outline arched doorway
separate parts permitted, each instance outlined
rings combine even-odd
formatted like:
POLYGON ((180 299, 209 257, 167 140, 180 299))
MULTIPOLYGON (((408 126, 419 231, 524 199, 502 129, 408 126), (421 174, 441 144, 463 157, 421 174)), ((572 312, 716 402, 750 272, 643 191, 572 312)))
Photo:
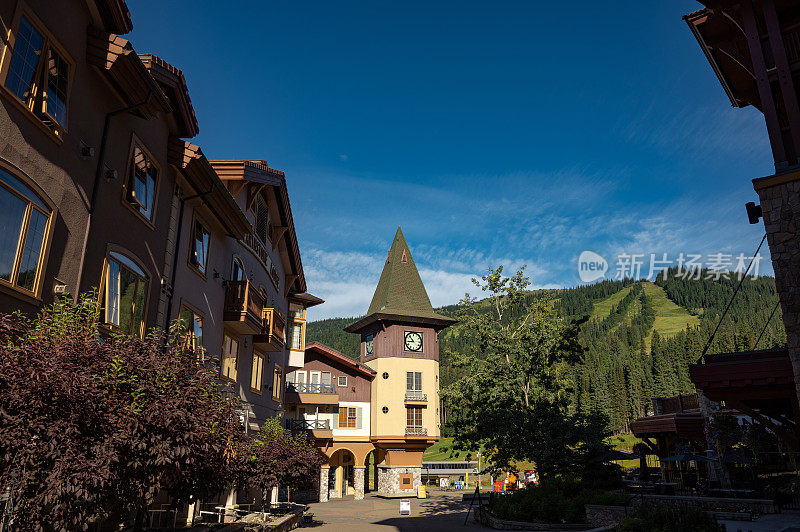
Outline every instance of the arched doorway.
POLYGON ((354 468, 356 464, 354 453, 346 449, 339 449, 333 453, 330 459, 329 479, 329 498, 340 498, 355 494, 355 475, 354 468))

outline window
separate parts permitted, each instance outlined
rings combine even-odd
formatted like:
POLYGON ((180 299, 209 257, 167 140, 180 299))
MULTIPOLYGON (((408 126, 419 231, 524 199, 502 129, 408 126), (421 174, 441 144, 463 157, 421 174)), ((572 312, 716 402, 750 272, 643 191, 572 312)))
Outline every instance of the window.
POLYGON ((422 407, 407 407, 407 427, 422 427, 422 407))
POLYGON ((255 350, 253 352, 251 369, 250 390, 255 393, 260 394, 262 393, 263 365, 265 355, 255 350))
POLYGON ((354 407, 339 407, 339 428, 357 428, 358 422, 358 408, 354 407))
POLYGON ((232 265, 232 281, 243 281, 246 279, 244 267, 242 261, 238 258, 234 258, 232 265))
POLYGON ((4 228, 0 234, 0 279, 5 284, 9 284, 31 293, 37 293, 42 268, 43 250, 49 226, 51 212, 39 198, 17 178, 0 168, 0 227, 4 228))
POLYGON ((4 66, 5 72, 5 88, 25 107, 36 115, 48 129, 60 137, 66 127, 69 94, 73 64, 64 51, 43 27, 38 26, 31 18, 23 14, 20 18, 12 53, 4 66))
POLYGON ((288 325, 287 329, 288 335, 287 333, 289 349, 299 351, 304 350, 304 331, 305 323, 300 321, 291 321, 288 325))
POLYGON ((194 311, 186 306, 182 306, 179 314, 181 325, 187 333, 187 347, 196 353, 198 360, 204 360, 203 341, 203 316, 194 311))
POLYGON ((383 372, 382 377, 384 379, 388 379, 389 377, 389 376, 388 372, 383 372))
POLYGON ((367 335, 365 339, 365 352, 366 356, 371 356, 373 353, 374 339, 374 335, 367 335))
POLYGON ((257 197, 253 205, 253 212, 255 216, 255 221, 254 232, 261 242, 266 245, 268 243, 269 233, 269 221, 270 219, 268 206, 261 197, 257 197))
POLYGON ((338 379, 338 386, 342 387, 346 387, 347 385, 347 376, 339 376, 338 379))
POLYGON ((418 392, 422 391, 422 376, 421 372, 407 372, 407 391, 414 391, 418 392))
POLYGON ((388 407, 384 406, 382 409, 382 412, 385 414, 387 414, 389 410, 388 407))
POLYGON ((281 399, 282 382, 283 372, 282 368, 276 364, 273 371, 273 392, 272 397, 274 401, 280 401, 281 399))
POLYGON ((221 366, 221 375, 223 379, 227 379, 235 382, 237 378, 238 358, 238 352, 239 342, 227 333, 225 333, 223 343, 221 366))
POLYGON ((192 247, 189 259, 191 264, 201 273, 205 274, 207 265, 210 234, 199 220, 195 220, 194 225, 192 247))
POLYGON ((149 221, 152 221, 156 188, 158 177, 158 169, 150 155, 138 144, 134 143, 129 168, 129 176, 127 188, 127 199, 134 209, 149 221))
POLYGON ((142 335, 144 331, 145 309, 149 285, 148 277, 140 266, 127 256, 116 252, 109 252, 106 265, 106 274, 104 278, 104 309, 105 323, 118 329, 128 334, 142 335))

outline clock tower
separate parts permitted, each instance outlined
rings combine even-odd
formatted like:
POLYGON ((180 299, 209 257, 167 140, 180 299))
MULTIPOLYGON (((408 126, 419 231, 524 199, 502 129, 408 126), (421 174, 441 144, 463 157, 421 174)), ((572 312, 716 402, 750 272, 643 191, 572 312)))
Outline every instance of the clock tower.
POLYGON ((377 373, 371 389, 371 439, 376 451, 378 494, 389 497, 413 495, 421 482, 422 452, 440 438, 439 353, 438 333, 457 320, 435 313, 402 232, 398 227, 379 281, 366 316, 344 330, 361 335, 361 361, 377 373))

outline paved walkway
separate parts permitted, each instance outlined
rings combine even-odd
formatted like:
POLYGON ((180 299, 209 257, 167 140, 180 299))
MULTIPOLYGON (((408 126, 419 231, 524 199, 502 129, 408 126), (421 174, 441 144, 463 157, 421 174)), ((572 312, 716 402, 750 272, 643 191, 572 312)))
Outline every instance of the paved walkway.
MULTIPOLYGON (((318 531, 365 532, 369 531, 384 532, 450 531, 491 530, 475 523, 471 515, 467 525, 463 525, 469 504, 461 501, 463 492, 429 492, 429 499, 411 499, 411 516, 401 516, 399 512, 400 499, 385 499, 369 494, 361 501, 355 501, 352 497, 321 503, 314 503, 309 506, 314 514, 314 522, 304 527, 318 531)), ((788 513, 766 515, 755 521, 722 521, 729 532, 800 532, 800 513, 788 513)))
POLYGON ((429 531, 452 531, 487 530, 474 522, 471 515, 467 526, 463 525, 469 504, 461 501, 463 492, 432 492, 427 499, 411 499, 411 516, 399 515, 400 499, 385 499, 369 494, 362 501, 356 501, 351 498, 311 504, 311 510, 314 514, 314 523, 305 527, 318 531, 362 532, 369 531, 383 532, 400 531, 404 532, 429 531))
POLYGON ((781 514, 771 514, 765 515, 754 521, 720 521, 720 523, 725 524, 727 532, 800 532, 800 513, 792 512, 786 512, 781 514))

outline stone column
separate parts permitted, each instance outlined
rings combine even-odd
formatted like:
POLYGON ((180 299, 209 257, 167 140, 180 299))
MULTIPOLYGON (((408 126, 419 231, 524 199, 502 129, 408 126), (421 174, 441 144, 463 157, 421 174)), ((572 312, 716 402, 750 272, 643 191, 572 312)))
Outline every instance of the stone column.
POLYGON ((319 482, 319 502, 327 502, 329 497, 328 489, 329 485, 329 475, 330 469, 329 465, 324 465, 320 467, 319 482))
POLYGON ((354 469, 354 482, 355 500, 360 500, 364 499, 365 489, 365 467, 355 466, 354 469))
POLYGON ((780 300, 783 321, 786 329, 789 358, 792 364, 797 395, 800 397, 800 175, 796 173, 759 179, 754 181, 754 187, 759 196, 767 238, 774 270, 776 287, 780 300))
MULTIPOLYGON (((698 403, 704 424, 709 422, 713 414, 721 409, 720 403, 710 400, 698 389, 697 391, 698 403)), ((713 481, 719 481, 722 488, 730 488, 730 478, 720 461, 707 463, 709 475, 709 479, 713 481)), ((707 441, 708 448, 712 449, 715 442, 707 441)))

